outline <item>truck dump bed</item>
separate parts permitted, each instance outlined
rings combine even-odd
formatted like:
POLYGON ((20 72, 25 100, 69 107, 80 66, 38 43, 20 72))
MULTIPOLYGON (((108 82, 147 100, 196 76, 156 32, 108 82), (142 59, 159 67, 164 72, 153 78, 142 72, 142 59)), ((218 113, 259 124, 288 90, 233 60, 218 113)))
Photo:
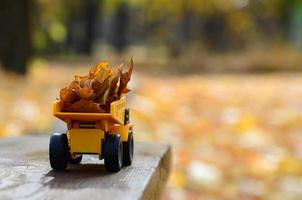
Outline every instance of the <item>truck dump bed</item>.
POLYGON ((55 101, 53 105, 53 115, 62 120, 66 122, 72 120, 82 122, 94 122, 106 120, 106 121, 111 122, 122 124, 124 123, 125 105, 126 96, 122 96, 120 99, 115 101, 110 104, 110 113, 86 113, 66 112, 61 112, 60 107, 60 101, 55 101))

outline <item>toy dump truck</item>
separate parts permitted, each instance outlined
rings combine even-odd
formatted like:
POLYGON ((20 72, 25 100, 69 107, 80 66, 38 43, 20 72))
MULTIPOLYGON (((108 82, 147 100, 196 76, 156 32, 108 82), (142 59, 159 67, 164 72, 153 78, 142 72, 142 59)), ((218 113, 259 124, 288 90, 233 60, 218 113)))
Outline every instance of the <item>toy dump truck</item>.
POLYGON ((60 109, 60 101, 53 102, 53 115, 67 123, 67 133, 60 134, 56 133, 51 136, 49 147, 49 157, 51 166, 54 170, 59 171, 65 170, 68 164, 78 164, 81 162, 83 154, 95 154, 99 156, 99 159, 104 159, 105 167, 107 171, 117 172, 124 166, 131 165, 133 157, 134 142, 133 141, 133 128, 130 122, 129 109, 125 109, 126 96, 122 94, 121 98, 111 103, 109 113, 88 113, 62 112, 60 109))

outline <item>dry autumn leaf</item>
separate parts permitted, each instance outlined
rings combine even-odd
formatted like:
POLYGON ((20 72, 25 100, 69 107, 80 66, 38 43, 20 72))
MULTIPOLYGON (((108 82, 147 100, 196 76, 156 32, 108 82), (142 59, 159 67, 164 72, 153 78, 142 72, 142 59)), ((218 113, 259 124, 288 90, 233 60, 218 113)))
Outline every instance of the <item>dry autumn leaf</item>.
POLYGON ((96 80, 97 80, 101 82, 102 82, 110 76, 111 70, 108 66, 108 64, 104 65, 100 65, 98 69, 97 73, 94 74, 96 80))
POLYGON ((70 106, 68 110, 70 112, 75 112, 92 113, 97 113, 104 112, 94 101, 90 100, 81 99, 70 106))
POLYGON ((127 87, 128 82, 130 81, 134 65, 133 64, 133 59, 131 58, 130 64, 128 72, 122 73, 121 74, 120 79, 120 83, 118 93, 119 96, 124 93, 126 93, 130 91, 127 87))
POLYGON ((82 99, 90 99, 92 97, 93 93, 93 91, 91 87, 82 87, 84 88, 80 88, 77 92, 77 95, 82 99))
POLYGON ((110 65, 106 62, 102 62, 92 67, 89 72, 89 77, 94 78, 95 78, 96 75, 98 75, 101 69, 107 69, 109 66, 110 65))
POLYGON ((92 87, 95 92, 95 99, 94 99, 96 103, 103 104, 105 103, 104 97, 107 90, 108 92, 109 84, 109 78, 108 78, 101 83, 100 81, 96 80, 95 81, 92 86, 92 87))
POLYGON ((62 90, 61 88, 60 94, 60 98, 64 103, 61 104, 62 108, 66 106, 69 106, 74 102, 79 99, 75 92, 73 91, 69 88, 63 88, 62 90))

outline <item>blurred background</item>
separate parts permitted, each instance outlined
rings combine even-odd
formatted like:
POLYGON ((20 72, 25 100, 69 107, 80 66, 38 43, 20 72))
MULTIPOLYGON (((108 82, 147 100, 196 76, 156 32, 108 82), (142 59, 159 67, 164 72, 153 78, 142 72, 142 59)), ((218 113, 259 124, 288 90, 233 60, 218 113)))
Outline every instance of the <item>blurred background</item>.
POLYGON ((289 200, 302 199, 302 70, 302 1, 296 0, 123 0, 2 0, 0 6, 0 81, 0 136, 5 137, 26 134, 50 134, 54 131, 65 131, 65 125, 54 118, 51 113, 52 103, 59 95, 59 90, 64 87, 72 80, 74 75, 86 74, 91 66, 105 59, 113 66, 123 62, 127 65, 132 55, 134 56, 135 72, 130 84, 132 91, 128 95, 128 103, 132 110, 131 115, 135 128, 135 139, 168 143, 173 146, 173 170, 163 199, 179 200, 204 199, 289 200))

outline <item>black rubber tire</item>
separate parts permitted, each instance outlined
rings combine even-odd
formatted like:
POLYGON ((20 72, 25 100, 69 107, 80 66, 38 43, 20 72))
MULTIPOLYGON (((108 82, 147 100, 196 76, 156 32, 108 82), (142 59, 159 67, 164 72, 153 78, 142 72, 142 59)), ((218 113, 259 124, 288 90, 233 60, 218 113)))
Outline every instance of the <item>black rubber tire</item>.
POLYGON ((134 145, 133 134, 132 130, 131 130, 128 135, 128 140, 127 142, 123 142, 123 166, 128 166, 132 164, 134 149, 134 145))
POLYGON ((123 160, 123 144, 120 140, 120 135, 116 134, 110 134, 105 137, 104 148, 104 161, 106 170, 112 172, 118 172, 122 168, 123 160))
POLYGON ((61 134, 55 133, 50 137, 49 150, 49 157, 51 168, 57 171, 62 171, 66 169, 68 162, 69 150, 68 146, 68 142, 66 134, 61 134))
POLYGON ((82 160, 82 155, 79 156, 74 159, 73 160, 71 156, 69 153, 69 157, 68 162, 72 164, 80 164, 80 163, 82 160))

